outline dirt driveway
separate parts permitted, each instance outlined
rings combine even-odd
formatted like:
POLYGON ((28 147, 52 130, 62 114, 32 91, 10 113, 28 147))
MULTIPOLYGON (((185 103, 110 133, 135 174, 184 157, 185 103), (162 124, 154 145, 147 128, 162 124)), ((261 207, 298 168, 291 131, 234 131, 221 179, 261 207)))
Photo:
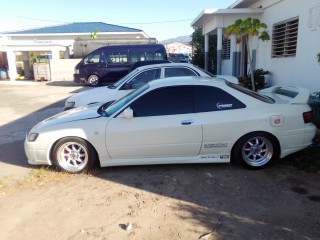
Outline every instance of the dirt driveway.
POLYGON ((29 167, 23 148, 23 141, 26 132, 39 121, 62 110, 64 99, 83 88, 64 82, 9 84, 0 82, 0 112, 1 116, 0 135, 0 239, 108 239, 112 240, 131 239, 143 239, 148 240, 159 239, 259 239, 320 239, 320 175, 300 171, 280 161, 262 171, 250 171, 231 164, 210 164, 147 166, 96 168, 88 174, 72 175, 29 167))

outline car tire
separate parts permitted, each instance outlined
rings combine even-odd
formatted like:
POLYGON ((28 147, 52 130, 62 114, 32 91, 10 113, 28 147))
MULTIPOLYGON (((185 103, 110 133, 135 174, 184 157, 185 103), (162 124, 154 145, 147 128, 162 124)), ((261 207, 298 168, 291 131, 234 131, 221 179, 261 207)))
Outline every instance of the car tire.
POLYGON ((235 160, 240 163, 245 167, 249 169, 260 169, 264 168, 270 164, 275 159, 279 157, 279 149, 278 144, 276 140, 272 135, 262 132, 255 132, 246 135, 239 139, 235 145, 233 150, 232 155, 235 160))
POLYGON ((60 170, 72 173, 79 173, 84 172, 90 169, 94 163, 96 159, 96 154, 95 150, 90 143, 80 138, 70 137, 66 137, 68 138, 63 138, 58 141, 53 148, 52 152, 52 156, 53 162, 60 170))
POLYGON ((90 86, 95 87, 100 85, 100 80, 98 76, 96 75, 90 75, 88 78, 88 84, 89 82, 90 86))

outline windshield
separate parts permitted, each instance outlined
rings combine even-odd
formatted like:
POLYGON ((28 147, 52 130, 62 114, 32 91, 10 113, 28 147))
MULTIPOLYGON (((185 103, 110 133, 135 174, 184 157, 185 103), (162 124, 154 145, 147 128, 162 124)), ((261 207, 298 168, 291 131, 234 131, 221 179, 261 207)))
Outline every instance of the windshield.
POLYGON ((149 84, 146 84, 141 87, 118 100, 105 109, 101 114, 104 116, 108 117, 115 113, 116 112, 132 100, 143 92, 147 90, 149 88, 149 84))
POLYGON ((126 75, 118 81, 112 85, 108 86, 108 88, 114 89, 119 87, 120 86, 128 80, 140 70, 136 69, 126 75))

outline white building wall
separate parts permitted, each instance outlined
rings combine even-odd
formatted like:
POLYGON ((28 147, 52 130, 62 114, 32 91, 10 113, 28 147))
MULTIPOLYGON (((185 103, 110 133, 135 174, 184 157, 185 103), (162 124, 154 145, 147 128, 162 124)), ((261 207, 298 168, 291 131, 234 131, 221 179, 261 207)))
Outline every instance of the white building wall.
MULTIPOLYGON (((271 85, 295 85, 305 87, 312 91, 320 91, 320 65, 317 61, 316 55, 320 52, 320 0, 314 0, 294 1, 293 5, 291 0, 284 0, 265 9, 265 13, 261 17, 261 21, 266 23, 269 28, 269 33, 271 37, 271 41, 267 42, 258 41, 257 63, 256 67, 271 71, 272 75, 271 80, 271 85), (299 17, 299 24, 298 37, 297 52, 295 57, 277 58, 271 58, 272 42, 272 28, 275 23, 281 22, 295 17, 299 17)), ((268 3, 272 0, 260 1, 263 7, 263 2, 268 3)))

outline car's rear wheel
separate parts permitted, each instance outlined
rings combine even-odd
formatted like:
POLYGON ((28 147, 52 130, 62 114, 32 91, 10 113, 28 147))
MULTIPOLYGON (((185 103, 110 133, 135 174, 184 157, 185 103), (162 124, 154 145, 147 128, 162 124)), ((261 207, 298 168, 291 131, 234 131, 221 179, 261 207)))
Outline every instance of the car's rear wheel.
POLYGON ((98 76, 96 75, 90 75, 88 78, 88 82, 91 86, 95 87, 100 85, 100 81, 98 76))
POLYGON ((66 171, 72 173, 78 173, 86 171, 91 168, 96 158, 96 154, 94 149, 91 144, 84 140, 80 138, 71 138, 63 138, 58 141, 55 145, 52 152, 52 156, 54 164, 61 170, 66 171))
POLYGON ((256 133, 251 133, 244 136, 237 142, 233 150, 233 157, 239 162, 243 164, 246 168, 253 169, 260 169, 265 167, 271 163, 274 159, 278 157, 279 153, 279 148, 277 143, 274 137, 269 134, 262 132, 254 132, 256 133))

